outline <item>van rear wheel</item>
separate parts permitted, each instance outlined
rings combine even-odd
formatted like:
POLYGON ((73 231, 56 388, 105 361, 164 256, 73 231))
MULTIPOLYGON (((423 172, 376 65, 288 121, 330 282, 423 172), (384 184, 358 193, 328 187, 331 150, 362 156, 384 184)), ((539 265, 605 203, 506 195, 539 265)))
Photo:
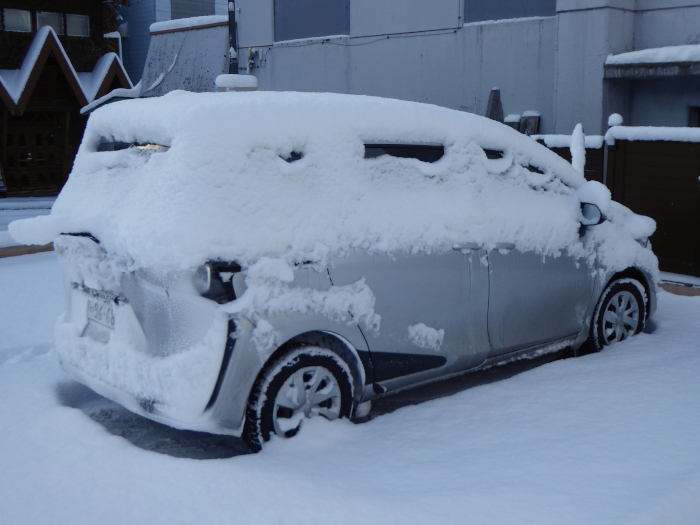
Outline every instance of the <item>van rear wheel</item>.
POLYGON ((256 383, 248 405, 243 438, 251 449, 256 452, 274 435, 287 438, 292 437, 298 433, 305 419, 318 416, 331 420, 350 416, 352 404, 352 378, 348 365, 333 352, 319 347, 303 347, 291 351, 284 355, 263 373, 256 383))

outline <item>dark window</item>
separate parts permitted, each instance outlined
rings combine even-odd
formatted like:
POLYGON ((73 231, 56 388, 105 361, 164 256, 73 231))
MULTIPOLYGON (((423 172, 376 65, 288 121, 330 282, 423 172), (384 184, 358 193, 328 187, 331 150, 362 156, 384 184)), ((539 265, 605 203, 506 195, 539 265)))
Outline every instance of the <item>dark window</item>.
POLYGON ((287 162, 290 163, 300 160, 304 157, 303 153, 295 151, 292 151, 290 155, 286 157, 280 157, 287 162))
POLYGON ((71 14, 66 14, 66 32, 68 36, 90 37, 89 22, 89 17, 85 15, 71 14))
POLYGON ((39 133, 37 133, 35 137, 35 145, 37 146, 41 146, 42 144, 42 135, 39 133))
POLYGON ((539 16, 556 16, 556 0, 465 0, 465 23, 473 22, 508 19, 539 16))
POLYGON ((279 41, 335 35, 348 35, 350 27, 350 0, 274 0, 274 9, 275 41, 279 41))
POLYGON ((48 12, 36 12, 37 30, 45 26, 48 26, 53 28, 57 35, 64 35, 64 21, 62 13, 48 12))
POLYGON ((689 111, 688 126, 691 127, 700 127, 700 107, 689 107, 689 111))
POLYGON ((98 152, 115 151, 126 149, 131 147, 132 143, 117 142, 113 142, 103 141, 98 144, 97 150, 98 152))
POLYGON ((544 174, 544 171, 543 171, 538 168, 531 165, 527 165, 529 166, 526 166, 526 169, 533 173, 542 174, 544 174))
POLYGON ((412 145, 390 144, 365 144, 365 159, 375 158, 384 155, 388 155, 401 158, 413 158, 423 162, 431 163, 435 162, 444 156, 444 147, 435 145, 412 145))
POLYGON ((6 31, 19 32, 31 32, 31 11, 14 9, 4 9, 4 28, 6 31))
POLYGON ((484 151, 488 159, 493 160, 499 159, 503 158, 504 154, 504 152, 499 150, 488 149, 484 149, 484 151))

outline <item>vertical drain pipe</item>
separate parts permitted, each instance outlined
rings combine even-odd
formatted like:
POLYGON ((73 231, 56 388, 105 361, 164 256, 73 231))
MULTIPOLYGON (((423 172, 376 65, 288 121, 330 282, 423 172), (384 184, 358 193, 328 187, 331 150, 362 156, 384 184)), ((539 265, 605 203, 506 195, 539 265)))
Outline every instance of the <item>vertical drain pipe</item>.
POLYGON ((229 74, 238 74, 238 48, 237 41, 236 10, 234 1, 229 1, 228 6, 229 40, 230 47, 229 52, 229 74))

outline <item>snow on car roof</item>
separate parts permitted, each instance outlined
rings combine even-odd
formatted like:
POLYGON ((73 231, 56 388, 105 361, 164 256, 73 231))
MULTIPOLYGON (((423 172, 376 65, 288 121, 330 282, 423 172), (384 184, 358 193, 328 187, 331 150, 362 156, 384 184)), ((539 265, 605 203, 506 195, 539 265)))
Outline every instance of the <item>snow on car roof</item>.
POLYGON ((174 91, 164 97, 123 101, 97 109, 91 116, 72 172, 50 215, 12 224, 11 234, 23 243, 48 243, 62 232, 91 232, 110 251, 128 254, 138 265, 189 268, 211 259, 234 260, 250 265, 264 255, 302 261, 355 248, 377 251, 441 250, 455 242, 514 242, 521 249, 552 253, 578 242, 578 202, 573 190, 586 182, 568 163, 531 139, 501 124, 475 115, 425 104, 356 95, 269 92, 196 94, 174 91), (366 143, 442 144, 445 156, 433 163, 388 156, 366 159, 363 150, 366 143), (99 142, 108 141, 169 146, 163 153, 136 148, 98 153, 99 142), (502 150, 502 158, 487 160, 484 149, 502 150))

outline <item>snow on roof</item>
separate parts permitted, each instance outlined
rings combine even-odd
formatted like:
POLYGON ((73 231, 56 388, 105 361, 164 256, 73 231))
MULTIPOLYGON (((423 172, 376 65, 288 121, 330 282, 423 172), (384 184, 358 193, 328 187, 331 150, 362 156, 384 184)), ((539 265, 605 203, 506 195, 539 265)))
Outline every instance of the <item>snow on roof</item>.
POLYGON ((355 95, 270 92, 175 93, 157 98, 126 100, 101 107, 91 114, 71 175, 48 217, 16 222, 9 227, 13 236, 22 242, 44 244, 63 232, 91 232, 109 252, 127 254, 140 266, 190 268, 211 259, 232 260, 248 266, 263 257, 279 257, 289 261, 325 260, 325 256, 361 248, 370 252, 429 251, 448 249, 456 242, 514 242, 520 249, 552 254, 579 244, 579 203, 573 189, 585 184, 585 179, 555 153, 509 127, 477 115, 419 103, 355 95), (364 159, 364 144, 441 144, 446 154, 435 163, 385 155, 364 159), (98 143, 105 138, 119 142, 154 143, 171 147, 167 152, 145 152, 135 148, 112 152, 96 152, 98 143), (503 159, 488 160, 482 148, 503 150, 503 159), (543 175, 523 168, 536 165, 543 175))
MULTIPOLYGON (((48 26, 44 26, 38 30, 27 52, 19 70, 0 70, 0 79, 15 103, 16 104, 21 96, 25 88, 30 74, 33 69, 47 38, 52 34, 56 37, 54 30, 48 26)), ((55 38, 61 51, 65 56, 65 52, 59 39, 55 38)), ((69 60, 68 63, 74 75, 77 74, 69 60)))
POLYGON ((27 85, 28 80, 36 65, 37 61, 49 38, 53 38, 67 64, 81 91, 89 103, 93 100, 100 88, 113 63, 116 62, 119 68, 123 71, 127 81, 132 84, 119 58, 115 53, 107 53, 98 60, 92 72, 77 73, 74 68, 54 30, 47 25, 38 30, 26 54, 21 66, 18 70, 0 70, 0 81, 12 99, 17 105, 27 85))
POLYGON ((634 51, 615 55, 611 54, 606 58, 605 65, 651 64, 666 63, 700 62, 700 45, 681 45, 679 46, 671 46, 634 51))
POLYGON ((638 141, 664 141, 687 142, 700 142, 700 128, 676 127, 662 127, 642 126, 638 127, 632 126, 614 126, 609 129, 605 136, 606 142, 611 145, 617 140, 638 141))
POLYGON ((117 62, 119 67, 123 67, 119 58, 115 53, 107 53, 99 58, 92 72, 82 72, 76 74, 79 80, 86 98, 89 102, 93 101, 106 77, 113 62, 117 62))
POLYGON ((136 85, 131 88, 121 88, 115 89, 98 99, 94 100, 80 110, 80 114, 87 114, 96 108, 102 105, 113 98, 136 98, 140 96, 141 92, 141 80, 136 85))
POLYGON ((151 33, 166 31, 194 29, 204 26, 209 26, 217 24, 228 24, 228 15, 209 15, 207 16, 202 16, 186 18, 182 18, 168 21, 158 22, 151 24, 149 28, 151 33))

